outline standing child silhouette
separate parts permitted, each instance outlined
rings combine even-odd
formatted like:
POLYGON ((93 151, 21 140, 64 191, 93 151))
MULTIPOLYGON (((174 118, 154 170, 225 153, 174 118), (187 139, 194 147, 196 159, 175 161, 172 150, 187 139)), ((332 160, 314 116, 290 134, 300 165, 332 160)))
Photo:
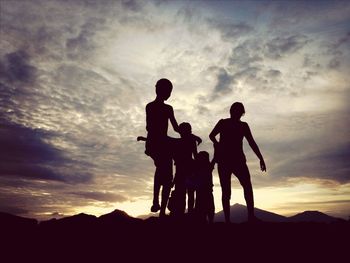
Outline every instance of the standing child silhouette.
POLYGON ((176 198, 175 205, 174 209, 171 211, 173 215, 177 216, 181 216, 185 213, 186 203, 186 191, 188 194, 188 204, 189 212, 193 207, 193 197, 189 191, 188 193, 187 180, 192 176, 193 170, 193 158, 195 158, 197 154, 197 142, 201 139, 192 133, 192 128, 190 124, 186 122, 184 122, 179 125, 179 132, 182 138, 171 138, 173 142, 174 162, 175 160, 176 171, 174 180, 175 188, 175 194, 176 198))
POLYGON ((157 80, 156 87, 156 99, 146 105, 146 128, 147 132, 146 149, 145 153, 153 159, 156 167, 154 178, 153 204, 151 208, 152 213, 160 210, 160 217, 164 216, 169 196, 173 177, 172 164, 172 155, 169 140, 167 135, 169 119, 173 127, 174 131, 178 132, 178 125, 174 115, 173 108, 169 105, 164 103, 170 96, 172 91, 173 85, 168 79, 164 79, 157 80), (159 195, 161 186, 162 188, 161 206, 159 203, 159 195))
POLYGON ((243 138, 246 138, 250 146, 259 159, 260 161, 260 167, 262 171, 266 171, 266 166, 262 155, 254 139, 247 123, 240 120, 240 118, 244 115, 245 111, 243 104, 239 102, 236 102, 231 105, 230 112, 231 117, 226 119, 221 119, 216 125, 208 137, 214 142, 215 153, 214 158, 218 165, 218 170, 222 192, 222 203, 226 222, 230 223, 230 208, 231 186, 231 174, 233 173, 238 179, 243 188, 248 212, 248 221, 255 221, 253 192, 249 170, 246 163, 246 158, 243 149, 243 138), (219 133, 220 137, 219 143, 216 138, 216 137, 219 133))

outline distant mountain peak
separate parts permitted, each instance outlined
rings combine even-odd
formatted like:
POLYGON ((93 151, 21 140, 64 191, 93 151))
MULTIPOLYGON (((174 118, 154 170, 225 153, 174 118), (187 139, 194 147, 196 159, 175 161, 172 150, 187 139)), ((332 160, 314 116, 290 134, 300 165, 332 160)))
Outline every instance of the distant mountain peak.
MULTIPOLYGON (((239 223, 246 222, 248 218, 247 215, 247 207, 244 205, 237 203, 236 203, 230 207, 230 211, 231 221, 235 223, 239 223)), ((271 222, 286 222, 287 218, 278 214, 263 210, 258 208, 254 208, 255 213, 256 217, 262 220, 262 221, 271 222)), ((221 211, 215 214, 214 222, 223 222, 224 220, 224 215, 223 211, 221 211)))
POLYGON ((99 218, 108 217, 116 217, 127 218, 131 218, 131 216, 129 215, 124 211, 117 209, 115 209, 115 210, 111 212, 100 216, 99 218))
POLYGON ((308 210, 303 212, 302 212, 290 217, 289 216, 289 221, 292 222, 324 222, 328 223, 342 221, 342 219, 330 216, 322 212, 315 210, 308 210))
POLYGON ((101 222, 103 222, 111 224, 115 224, 116 222, 123 223, 129 223, 142 221, 143 220, 139 219, 133 217, 129 215, 124 211, 117 209, 115 209, 115 210, 111 212, 100 216, 98 219, 101 222))

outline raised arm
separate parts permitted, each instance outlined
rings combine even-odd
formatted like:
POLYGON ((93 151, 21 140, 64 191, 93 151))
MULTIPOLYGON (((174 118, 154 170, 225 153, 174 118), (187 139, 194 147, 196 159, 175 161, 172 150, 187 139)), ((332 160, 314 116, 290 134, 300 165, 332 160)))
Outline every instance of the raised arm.
POLYGON ((256 143, 253 137, 249 127, 247 123, 246 125, 245 128, 245 136, 250 146, 258 158, 259 158, 260 162, 260 166, 262 171, 266 171, 266 167, 263 156, 262 155, 257 144, 256 143))

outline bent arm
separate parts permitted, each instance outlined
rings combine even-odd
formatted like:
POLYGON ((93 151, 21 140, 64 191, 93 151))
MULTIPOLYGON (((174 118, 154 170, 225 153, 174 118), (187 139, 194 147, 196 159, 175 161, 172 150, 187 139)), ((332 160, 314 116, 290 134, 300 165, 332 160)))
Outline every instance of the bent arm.
POLYGON ((216 138, 216 137, 220 132, 221 127, 220 129, 221 124, 220 126, 220 120, 213 129, 209 135, 210 140, 214 143, 214 145, 218 144, 218 142, 216 138))
POLYGON ((192 135, 197 144, 200 145, 202 143, 202 139, 200 137, 193 134, 192 135))

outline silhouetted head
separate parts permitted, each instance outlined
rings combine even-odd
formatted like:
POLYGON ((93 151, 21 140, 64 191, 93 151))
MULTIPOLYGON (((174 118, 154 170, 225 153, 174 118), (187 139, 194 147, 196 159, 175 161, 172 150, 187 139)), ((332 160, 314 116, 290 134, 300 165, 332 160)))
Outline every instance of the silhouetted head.
POLYGON ((198 162, 203 163, 209 163, 209 153, 206 151, 202 151, 198 152, 196 159, 198 162))
POLYGON ((190 134, 191 134, 192 131, 190 130, 192 129, 190 124, 186 122, 182 122, 179 126, 179 132, 181 136, 182 137, 186 136, 190 134))
POLYGON ((170 97, 172 90, 173 86, 170 80, 164 78, 159 80, 158 80, 155 86, 156 87, 156 91, 157 97, 159 97, 161 99, 166 100, 170 97))
POLYGON ((242 103, 240 102, 236 102, 234 103, 233 103, 230 109, 230 114, 232 119, 237 120, 239 120, 245 113, 245 109, 242 103))

